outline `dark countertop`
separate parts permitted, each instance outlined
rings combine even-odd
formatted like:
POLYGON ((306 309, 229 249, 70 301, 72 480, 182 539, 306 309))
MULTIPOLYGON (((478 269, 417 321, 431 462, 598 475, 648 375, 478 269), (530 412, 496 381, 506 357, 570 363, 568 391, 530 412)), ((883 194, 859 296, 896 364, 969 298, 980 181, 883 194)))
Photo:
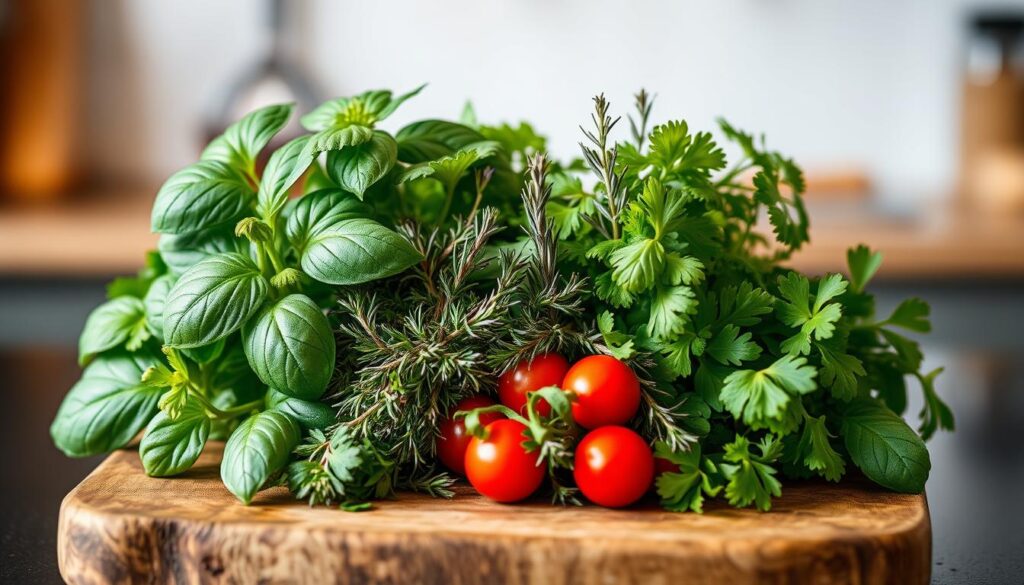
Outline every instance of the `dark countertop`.
MULTIPOLYGON (((938 386, 957 414, 958 432, 937 436, 930 444, 934 468, 927 488, 934 530, 933 582, 937 584, 1024 584, 1024 504, 1020 497, 1024 483, 1024 451, 1020 446, 1020 429, 1024 427, 1024 344, 1018 325, 1024 322, 1024 286, 991 286, 980 283, 977 288, 930 286, 921 292, 901 287, 886 291, 879 304, 885 306, 909 293, 922 294, 933 303, 933 314, 938 315, 931 345, 925 349, 929 367, 947 366, 938 386)), ((60 400, 79 375, 74 346, 86 313, 103 298, 101 283, 91 281, 0 281, 0 454, 5 465, 0 466, 0 583, 60 583, 56 562, 56 528, 60 501, 101 459, 68 460, 52 446, 47 430, 60 400)), ((907 412, 916 413, 919 407, 913 402, 907 412)))

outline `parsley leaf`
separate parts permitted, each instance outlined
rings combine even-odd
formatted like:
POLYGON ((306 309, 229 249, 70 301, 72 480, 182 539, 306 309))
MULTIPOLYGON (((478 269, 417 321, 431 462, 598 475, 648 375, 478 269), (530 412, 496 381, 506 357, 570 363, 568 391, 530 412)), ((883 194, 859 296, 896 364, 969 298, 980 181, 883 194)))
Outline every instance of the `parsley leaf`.
POLYGON ((767 434, 757 446, 759 453, 755 454, 750 452, 751 444, 745 437, 737 436, 733 442, 725 445, 724 463, 720 466, 728 482, 725 489, 725 494, 730 504, 739 507, 747 507, 753 503, 760 511, 768 511, 771 507, 771 498, 781 496, 781 484, 775 476, 777 472, 771 465, 781 455, 781 443, 772 436, 767 434))
POLYGON ((651 300, 651 306, 647 329, 648 334, 655 339, 664 339, 674 334, 680 333, 685 330, 688 321, 687 316, 695 312, 697 304, 693 290, 686 286, 676 286, 668 287, 658 286, 651 300))
POLYGON ((741 334, 739 328, 734 325, 730 324, 723 327, 721 331, 710 340, 705 352, 723 364, 738 366, 744 361, 756 360, 761 354, 761 348, 752 340, 752 334, 748 332, 741 334))
POLYGON ((833 449, 829 441, 830 435, 825 425, 825 415, 816 418, 806 417, 800 440, 798 444, 798 450, 805 466, 809 469, 818 473, 827 480, 835 482, 839 480, 845 472, 845 463, 841 455, 833 449))
POLYGON ((793 395, 803 395, 815 390, 816 369, 807 363, 805 358, 787 355, 780 358, 763 370, 739 370, 732 373, 725 379, 720 398, 724 406, 735 418, 740 419, 747 424, 754 424, 771 419, 778 419, 793 395))
POLYGON ((930 313, 930 307, 926 302, 918 298, 908 298, 899 304, 888 319, 882 324, 896 326, 908 330, 921 333, 926 333, 931 331, 931 324, 928 318, 930 313))
POLYGON ((862 292, 868 283, 880 267, 883 259, 881 252, 873 252, 866 246, 862 244, 855 248, 849 249, 847 253, 847 262, 849 267, 851 288, 854 292, 862 292))
POLYGON ((938 368, 926 374, 915 374, 921 384, 924 397, 924 404, 919 415, 922 421, 918 431, 924 440, 931 438, 938 429, 951 431, 955 429, 955 423, 952 411, 946 403, 942 401, 935 390, 935 379, 943 372, 945 368, 938 368))
POLYGON ((844 293, 848 283, 838 274, 828 275, 819 282, 813 305, 810 301, 809 279, 793 271, 778 280, 779 292, 788 302, 779 303, 777 310, 780 319, 787 325, 800 328, 799 332, 783 342, 782 348, 784 352, 796 355, 805 355, 810 352, 812 339, 823 340, 831 337, 835 329, 835 324, 843 314, 841 304, 829 302, 844 293))
POLYGON ((702 458, 700 444, 695 445, 687 452, 673 451, 665 442, 659 441, 655 446, 655 456, 667 460, 678 467, 678 471, 664 472, 657 477, 656 486, 662 505, 668 510, 680 512, 690 510, 701 514, 705 495, 714 498, 722 489, 720 474, 712 461, 706 458, 702 458))
POLYGON ((633 339, 627 334, 615 331, 614 317, 610 311, 605 311, 597 316, 597 324, 606 346, 607 346, 611 355, 616 358, 622 360, 627 360, 635 354, 633 339))

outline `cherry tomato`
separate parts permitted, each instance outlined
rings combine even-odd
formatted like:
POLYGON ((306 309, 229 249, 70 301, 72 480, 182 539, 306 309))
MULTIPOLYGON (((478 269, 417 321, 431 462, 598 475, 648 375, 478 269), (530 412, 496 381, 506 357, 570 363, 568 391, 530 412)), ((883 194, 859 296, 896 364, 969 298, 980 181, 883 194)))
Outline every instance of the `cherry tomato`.
POLYGON ((509 419, 503 419, 491 423, 486 427, 487 439, 472 438, 465 456, 465 466, 467 479, 479 493, 498 502, 513 502, 529 497, 541 484, 545 475, 545 468, 541 465, 537 465, 537 453, 527 453, 523 446, 525 425, 518 421, 509 419))
POLYGON ((593 355, 584 358, 575 363, 566 374, 561 387, 575 393, 577 397, 572 406, 572 414, 577 424, 588 429, 595 429, 603 426, 624 424, 636 414, 640 403, 640 388, 638 379, 629 366, 614 357, 603 355, 593 355))
MULTIPOLYGON (((522 361, 499 378, 498 392, 501 403, 525 416, 526 415, 527 393, 549 386, 559 386, 562 382, 568 368, 568 361, 559 354, 549 353, 536 356, 532 361, 522 361)), ((545 417, 550 414, 550 406, 545 400, 540 400, 536 405, 537 412, 545 417)))
POLYGON ((650 448, 641 436, 629 429, 619 426, 606 426, 589 432, 576 447, 574 477, 577 485, 587 499, 598 505, 615 508, 629 505, 641 498, 648 490, 654 475, 654 459, 650 448))
MULTIPOLYGON (((437 439, 436 448, 439 459, 447 467, 458 474, 465 475, 465 454, 472 436, 467 432, 464 419, 456 419, 449 417, 439 425, 439 435, 437 439)), ((456 405, 451 414, 461 410, 470 410, 495 405, 494 401, 484 396, 477 395, 465 398, 456 405)), ((483 425, 505 418, 502 414, 496 412, 481 415, 480 420, 483 425)))

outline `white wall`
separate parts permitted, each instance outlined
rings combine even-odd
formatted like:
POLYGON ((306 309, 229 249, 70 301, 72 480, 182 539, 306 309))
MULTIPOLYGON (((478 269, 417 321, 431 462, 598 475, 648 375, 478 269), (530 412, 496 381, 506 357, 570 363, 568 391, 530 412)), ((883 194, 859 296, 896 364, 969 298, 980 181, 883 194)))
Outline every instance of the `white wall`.
MULTIPOLYGON (((457 116, 466 98, 471 98, 482 121, 526 118, 549 135, 555 155, 575 155, 579 123, 586 121, 592 94, 603 90, 624 113, 635 90, 642 86, 658 93, 656 118, 685 117, 693 127, 708 128, 720 114, 742 127, 766 132, 770 142, 811 168, 862 166, 872 174, 884 196, 901 199, 944 196, 955 178, 959 85, 965 7, 975 3, 965 0, 724 0, 719 2, 576 0, 423 0, 361 1, 308 0, 297 3, 297 52, 330 92, 343 95, 378 86, 404 90, 426 81, 431 86, 395 116, 395 123, 423 116, 457 116)), ((96 2, 96 28, 107 32, 96 39, 95 60, 105 86, 124 84, 116 99, 93 99, 90 155, 107 173, 161 176, 191 161, 197 149, 199 118, 231 78, 261 50, 261 3, 249 0, 123 0, 96 2)))

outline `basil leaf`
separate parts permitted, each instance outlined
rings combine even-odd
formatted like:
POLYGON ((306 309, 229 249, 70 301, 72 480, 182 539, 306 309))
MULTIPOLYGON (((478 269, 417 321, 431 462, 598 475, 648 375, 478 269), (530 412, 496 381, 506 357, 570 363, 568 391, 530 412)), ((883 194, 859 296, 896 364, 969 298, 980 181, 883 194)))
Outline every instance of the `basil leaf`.
POLYGON ((918 493, 923 490, 931 467, 930 457, 922 439, 906 423, 903 419, 881 404, 872 400, 859 400, 851 403, 843 412, 841 433, 850 457, 866 476, 881 486, 903 493, 918 493))
POLYGON ((289 142, 274 152, 268 162, 261 179, 257 197, 257 205, 260 215, 265 218, 274 217, 282 210, 288 200, 288 192, 295 183, 306 171, 316 158, 307 147, 310 140, 310 136, 302 136, 289 142))
POLYGON ((267 308, 245 326, 242 331, 244 349, 250 365, 259 378, 266 384, 294 397, 306 400, 315 400, 323 394, 334 370, 335 360, 335 341, 328 319, 317 305, 307 296, 300 294, 292 294, 281 299, 267 308))
POLYGON ((269 106, 253 111, 227 128, 223 134, 211 141, 201 155, 201 160, 218 161, 240 169, 251 174, 255 168, 255 162, 258 154, 285 125, 290 117, 293 109, 293 104, 282 104, 269 106))
POLYGON ((165 341, 170 345, 181 348, 199 347, 216 341, 241 328, 242 324, 256 312, 267 296, 269 285, 252 260, 240 254, 230 253, 210 257, 200 262, 183 274, 171 289, 164 311, 164 323, 165 341))
POLYGON ((205 160, 194 164, 174 174, 161 188, 157 195, 152 212, 152 228, 153 232, 181 234, 214 228, 231 226, 239 220, 249 215, 255 193, 244 172, 221 161, 205 160))
POLYGON ((120 296, 106 302, 93 310, 87 319, 79 340, 79 363, 83 365, 90 361, 96 354, 127 344, 130 351, 136 351, 150 335, 146 327, 146 313, 142 300, 129 296, 120 296))
POLYGON ((394 167, 397 159, 397 143, 389 134, 376 130, 370 140, 357 146, 350 146, 329 153, 326 162, 326 169, 329 176, 342 188, 355 194, 362 200, 366 190, 383 177, 394 167))
POLYGON ((244 253, 247 249, 248 244, 242 240, 234 236, 231 230, 202 231, 183 234, 162 234, 158 241, 158 247, 161 257, 167 266, 171 274, 180 275, 200 261, 214 255, 227 252, 235 252, 244 253))
POLYGON ((397 274, 421 260, 422 256, 404 237, 374 221, 367 219, 348 219, 336 223, 312 236, 302 254, 300 262, 304 272, 313 278, 327 284, 342 285, 359 284, 397 274))
POLYGON ((290 416, 306 429, 325 429, 336 421, 335 412, 331 407, 321 402, 309 401, 292 397, 282 392, 270 388, 266 396, 267 408, 285 413, 290 416))
POLYGON ((346 147, 360 145, 371 139, 374 131, 370 127, 361 125, 349 125, 345 126, 328 128, 313 135, 307 146, 308 154, 313 157, 322 152, 336 150, 346 147))
POLYGON ((221 478, 226 487, 244 504, 249 504, 252 498, 276 472, 280 471, 287 463, 291 452, 300 440, 300 428, 288 415, 271 410, 255 414, 241 423, 227 441, 221 466, 221 478))
POLYGON ((143 371, 160 358, 145 352, 135 354, 119 353, 100 356, 84 370, 82 377, 72 388, 64 399, 50 428, 50 432, 56 446, 68 456, 83 457, 105 453, 122 447, 133 439, 157 411, 157 404, 163 389, 144 385, 140 382, 143 371))
POLYGON ((192 348, 182 348, 181 352, 194 362, 201 364, 209 363, 218 358, 222 354, 225 347, 227 338, 222 338, 217 341, 210 344, 192 348))
POLYGON ((212 424, 204 409, 193 399, 189 399, 177 418, 172 420, 166 413, 161 411, 152 419, 140 444, 139 452, 142 463, 147 475, 155 477, 172 476, 183 472, 192 467, 202 452, 209 436, 212 424))
POLYGON ((150 332, 157 336, 162 342, 163 338, 163 317, 164 309, 168 295, 175 281, 175 277, 169 274, 157 278, 150 286, 143 301, 146 325, 150 332))
POLYGON ((473 129, 460 124, 441 120, 423 120, 403 127, 395 136, 398 145, 397 156, 400 161, 412 164, 435 160, 453 153, 472 143, 484 141, 485 137, 480 133, 473 129))
POLYGON ((288 218, 285 231, 288 239, 298 254, 302 254, 311 238, 343 220, 361 217, 367 217, 370 213, 370 208, 348 193, 337 189, 324 189, 303 196, 290 202, 290 208, 285 212, 288 218))

